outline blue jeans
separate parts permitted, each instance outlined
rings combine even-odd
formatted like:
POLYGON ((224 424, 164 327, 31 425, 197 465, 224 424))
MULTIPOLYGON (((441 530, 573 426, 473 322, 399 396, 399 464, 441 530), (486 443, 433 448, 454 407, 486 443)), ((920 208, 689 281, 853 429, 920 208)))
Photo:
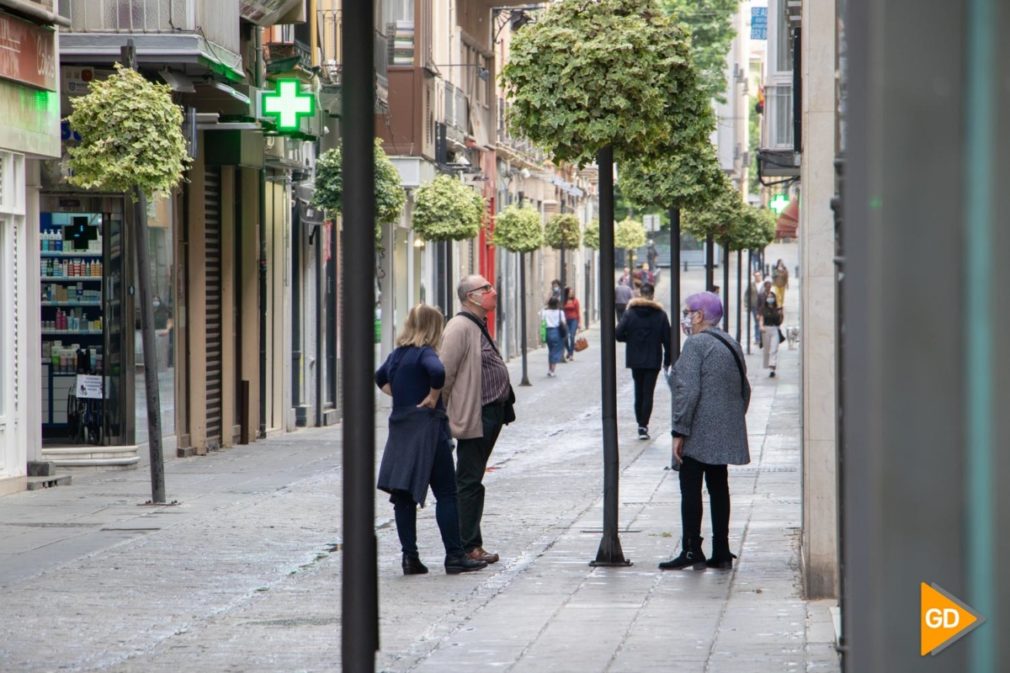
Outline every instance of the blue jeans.
POLYGON ((567 319, 566 322, 568 331, 566 341, 566 349, 569 356, 574 354, 576 335, 579 325, 579 318, 567 319))
MULTIPOLYGON (((431 490, 436 500, 436 519, 447 556, 464 553, 461 539, 456 480, 452 452, 452 445, 448 440, 440 443, 435 455, 430 481, 431 490)), ((418 555, 416 521, 417 507, 410 492, 396 491, 390 496, 393 503, 397 531, 403 554, 418 555)))

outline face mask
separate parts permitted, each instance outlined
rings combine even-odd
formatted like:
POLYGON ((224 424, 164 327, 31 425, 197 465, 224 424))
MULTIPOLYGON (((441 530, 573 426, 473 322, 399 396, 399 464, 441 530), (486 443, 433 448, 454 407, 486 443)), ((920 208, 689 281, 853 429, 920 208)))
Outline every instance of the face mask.
POLYGON ((691 336, 693 329, 693 325, 692 314, 682 317, 681 323, 682 331, 686 336, 691 336))
POLYGON ((492 290, 482 293, 478 300, 474 302, 486 312, 490 312, 494 310, 496 306, 496 293, 492 290))

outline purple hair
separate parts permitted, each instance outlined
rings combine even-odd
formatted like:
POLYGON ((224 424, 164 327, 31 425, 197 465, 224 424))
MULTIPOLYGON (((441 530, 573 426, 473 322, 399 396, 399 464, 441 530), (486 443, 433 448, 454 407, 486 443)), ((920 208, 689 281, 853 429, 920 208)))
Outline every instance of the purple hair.
POLYGON ((720 298, 715 294, 711 292, 701 292, 690 295, 686 298, 684 303, 690 311, 701 311, 703 315, 703 322, 712 325, 717 325, 723 316, 723 307, 720 298))

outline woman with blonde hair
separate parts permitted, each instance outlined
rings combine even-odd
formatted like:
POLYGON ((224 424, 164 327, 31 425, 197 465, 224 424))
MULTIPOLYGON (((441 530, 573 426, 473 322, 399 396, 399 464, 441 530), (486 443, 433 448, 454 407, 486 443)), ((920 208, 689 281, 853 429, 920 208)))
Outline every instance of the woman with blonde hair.
POLYGON ((460 533, 455 473, 448 422, 440 392, 445 382, 445 369, 436 352, 443 331, 444 317, 437 308, 420 304, 410 310, 404 327, 396 341, 397 347, 375 374, 377 387, 393 398, 388 437, 380 465, 377 488, 389 493, 394 509, 396 526, 402 549, 402 570, 405 575, 424 574, 429 571, 419 558, 416 525, 417 505, 423 506, 430 485, 436 501, 436 519, 446 553, 444 565, 447 575, 475 571, 486 567, 486 562, 471 560, 464 552, 460 533))

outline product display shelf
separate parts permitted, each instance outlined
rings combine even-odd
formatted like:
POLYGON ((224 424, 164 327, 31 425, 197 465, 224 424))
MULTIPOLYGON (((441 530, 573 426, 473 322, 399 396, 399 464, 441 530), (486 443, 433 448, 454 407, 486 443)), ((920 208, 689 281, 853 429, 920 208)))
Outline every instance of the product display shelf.
POLYGON ((44 282, 68 282, 66 281, 75 282, 83 281, 92 282, 99 282, 103 280, 102 276, 41 276, 41 280, 44 282))
POLYGON ((103 334, 103 330, 48 330, 44 329, 41 333, 45 336, 71 336, 84 335, 99 336, 103 334))
POLYGON ((63 301, 42 301, 41 304, 44 307, 97 307, 101 306, 101 302, 63 301))
POLYGON ((40 251, 41 258, 86 258, 95 259, 104 257, 102 252, 94 252, 82 251, 78 252, 72 251, 40 251))

